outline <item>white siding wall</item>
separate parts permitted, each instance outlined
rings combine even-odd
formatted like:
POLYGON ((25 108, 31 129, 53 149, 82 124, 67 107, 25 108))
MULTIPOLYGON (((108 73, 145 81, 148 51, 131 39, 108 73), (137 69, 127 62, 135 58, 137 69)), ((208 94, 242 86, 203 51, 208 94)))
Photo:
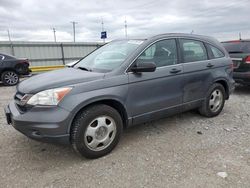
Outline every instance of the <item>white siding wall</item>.
POLYGON ((94 50, 99 46, 103 45, 103 43, 62 43, 40 42, 11 42, 13 43, 7 42, 0 42, 0 53, 8 54, 13 55, 18 58, 28 58, 32 66, 40 66, 59 65, 63 65, 63 63, 67 63, 81 58, 85 56, 94 50), (63 54, 64 56, 64 62, 63 59, 63 54))

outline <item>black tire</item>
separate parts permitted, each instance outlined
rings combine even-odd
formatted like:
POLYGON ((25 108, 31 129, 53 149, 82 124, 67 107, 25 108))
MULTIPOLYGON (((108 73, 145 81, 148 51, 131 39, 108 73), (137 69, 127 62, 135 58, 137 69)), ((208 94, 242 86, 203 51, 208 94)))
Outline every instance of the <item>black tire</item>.
POLYGON ((4 71, 1 76, 1 80, 4 85, 7 86, 13 86, 19 83, 19 75, 14 71, 4 71))
POLYGON ((202 105, 199 109, 199 113, 204 116, 207 117, 214 117, 218 115, 219 115, 222 110, 224 106, 226 96, 225 89, 222 85, 218 83, 214 83, 210 88, 208 92, 207 93, 206 97, 202 104, 202 105), (221 103, 217 108, 215 107, 213 108, 213 106, 214 105, 210 104, 210 100, 214 99, 213 98, 213 93, 220 92, 221 92, 222 100, 221 98, 221 103), (213 110, 211 109, 215 109, 213 110))
POLYGON ((120 139, 123 129, 123 123, 120 114, 113 108, 107 105, 102 104, 98 105, 91 106, 85 109, 78 114, 73 122, 71 130, 71 143, 75 151, 79 153, 84 157, 92 159, 101 157, 111 152, 118 143, 120 139), (100 143, 100 147, 98 144, 97 148, 93 149, 89 146, 94 140, 99 142, 97 135, 97 130, 100 130, 99 122, 98 118, 106 118, 105 122, 110 119, 115 125, 115 131, 111 133, 106 130, 107 134, 106 134, 112 141, 106 146, 102 143, 100 143), (85 136, 88 134, 87 131, 89 129, 91 130, 92 128, 96 129, 93 137, 89 136, 85 136), (98 150, 98 146, 100 148, 105 146, 105 148, 98 150), (92 124, 97 124, 95 128, 92 124), (111 134, 111 139, 110 137, 111 134))

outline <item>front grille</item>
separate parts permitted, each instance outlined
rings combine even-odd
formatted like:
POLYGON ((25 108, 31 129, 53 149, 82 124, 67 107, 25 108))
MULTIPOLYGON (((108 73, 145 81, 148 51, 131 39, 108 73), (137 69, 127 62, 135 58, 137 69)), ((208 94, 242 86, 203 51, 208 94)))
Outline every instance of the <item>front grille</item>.
POLYGON ((23 100, 22 102, 22 100, 25 95, 26 94, 20 93, 22 92, 17 92, 14 97, 15 103, 21 114, 22 113, 23 113, 29 110, 31 108, 25 104, 23 100))
POLYGON ((14 95, 14 100, 18 103, 19 103, 25 94, 24 94, 20 92, 16 92, 15 97, 14 95))

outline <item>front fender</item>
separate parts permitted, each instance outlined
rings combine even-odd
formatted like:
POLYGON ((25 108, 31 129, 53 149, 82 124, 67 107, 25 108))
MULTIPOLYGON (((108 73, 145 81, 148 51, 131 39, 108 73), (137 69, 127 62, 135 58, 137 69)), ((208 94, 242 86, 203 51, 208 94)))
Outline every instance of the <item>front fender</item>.
POLYGON ((126 111, 126 102, 128 89, 128 85, 122 85, 120 86, 112 87, 103 89, 80 93, 67 96, 65 98, 60 104, 59 102, 59 106, 71 112, 71 116, 70 125, 71 125, 74 118, 79 111, 85 107, 93 103, 95 103, 104 100, 113 100, 118 102, 123 105, 126 111))

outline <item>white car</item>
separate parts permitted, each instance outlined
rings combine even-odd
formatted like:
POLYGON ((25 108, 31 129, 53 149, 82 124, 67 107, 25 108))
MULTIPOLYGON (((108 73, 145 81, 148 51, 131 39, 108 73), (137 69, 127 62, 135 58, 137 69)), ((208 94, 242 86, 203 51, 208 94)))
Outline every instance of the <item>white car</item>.
POLYGON ((77 60, 66 64, 66 67, 71 67, 75 65, 79 60, 77 60))

